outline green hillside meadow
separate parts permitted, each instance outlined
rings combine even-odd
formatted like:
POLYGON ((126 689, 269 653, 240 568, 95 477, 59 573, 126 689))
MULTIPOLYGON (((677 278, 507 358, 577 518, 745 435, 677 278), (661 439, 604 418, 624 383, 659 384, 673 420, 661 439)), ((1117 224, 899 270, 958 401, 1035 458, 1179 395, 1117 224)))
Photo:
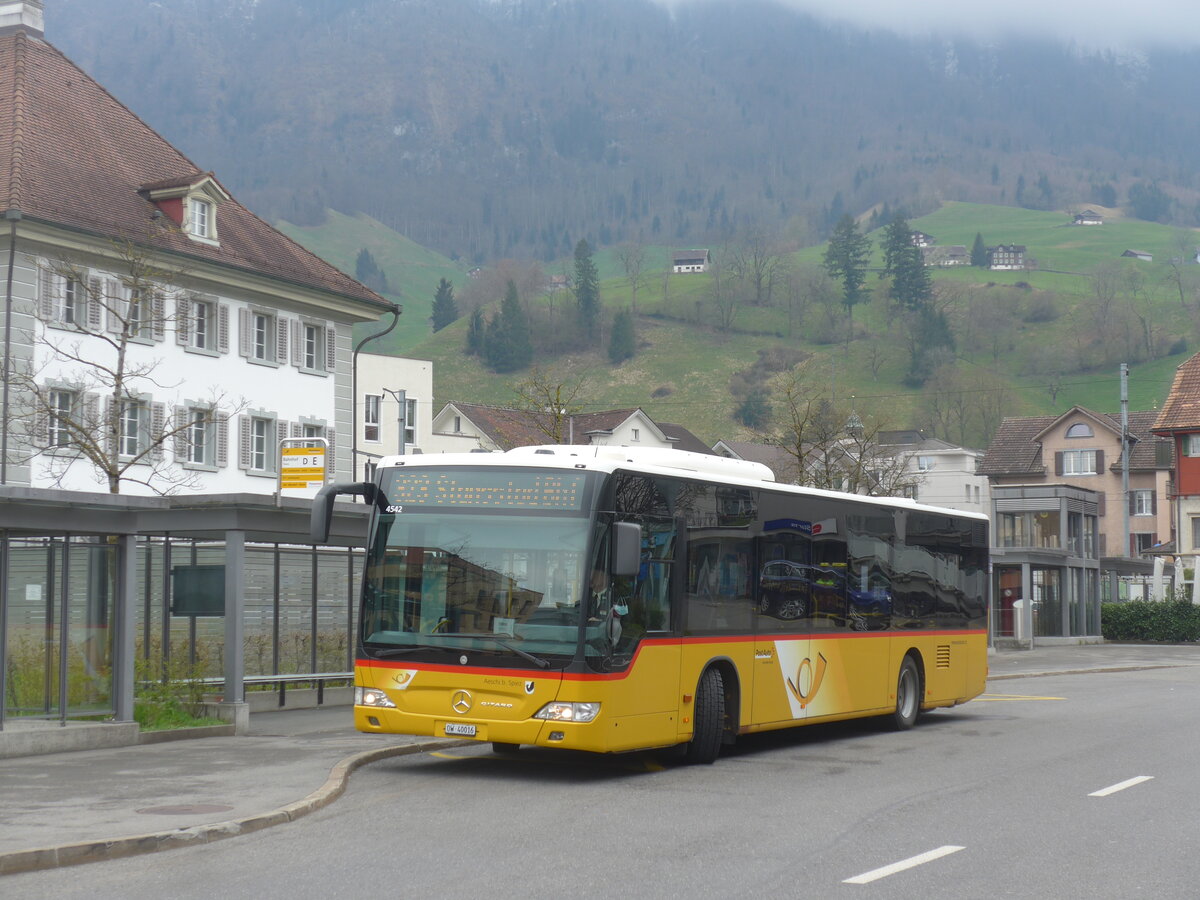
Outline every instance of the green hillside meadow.
MULTIPOLYGON (((1058 413, 1076 404, 1107 412, 1119 411, 1119 363, 1049 376, 1030 371, 1030 360, 1079 355, 1092 335, 1094 295, 1092 271, 1106 263, 1136 273, 1137 291, 1116 301, 1131 306, 1131 346, 1150 333, 1159 356, 1131 364, 1130 409, 1156 408, 1166 396, 1176 367, 1195 351, 1200 265, 1184 266, 1188 305, 1182 305, 1169 261, 1188 240, 1178 229, 1114 217, 1101 226, 1072 226, 1072 214, 949 202, 934 213, 910 222, 943 245, 964 244, 969 250, 978 232, 988 245, 1022 243, 1039 268, 1020 272, 994 272, 971 268, 937 271, 934 276, 956 332, 984 329, 989 307, 1005 297, 1052 295, 1053 320, 1019 323, 1002 350, 957 344, 958 369, 984 386, 972 388, 980 402, 996 400, 1008 416, 1058 413), (1127 248, 1154 253, 1153 263, 1120 258, 1127 248)), ((787 309, 740 306, 730 329, 718 328, 706 275, 666 275, 671 247, 647 247, 647 261, 637 299, 637 356, 616 367, 609 365, 602 341, 594 351, 539 363, 561 380, 584 379, 584 404, 587 410, 641 406, 655 419, 685 425, 706 442, 754 437, 731 418, 736 402, 729 389, 731 375, 752 365, 760 351, 782 346, 811 354, 804 370, 825 392, 896 429, 921 423, 922 394, 901 384, 908 358, 891 326, 894 316, 882 295, 854 309, 855 340, 821 344, 812 341, 816 310, 790 327, 787 309)), ((450 400, 505 405, 513 403, 513 385, 525 375, 496 376, 464 353, 466 318, 432 336, 427 319, 437 279, 447 277, 459 287, 468 277, 459 265, 417 245, 370 219, 331 215, 320 228, 281 227, 295 239, 351 274, 359 248, 370 249, 405 307, 401 327, 386 339, 386 352, 433 360, 436 405, 450 400)), ((611 312, 631 306, 631 289, 613 249, 596 253, 604 306, 611 312)), ((787 258, 792 266, 818 266, 824 247, 808 247, 787 258)), ((555 317, 569 314, 569 298, 525 298, 534 305, 552 303, 555 317)), ((547 274, 571 270, 569 260, 542 266, 547 274)))

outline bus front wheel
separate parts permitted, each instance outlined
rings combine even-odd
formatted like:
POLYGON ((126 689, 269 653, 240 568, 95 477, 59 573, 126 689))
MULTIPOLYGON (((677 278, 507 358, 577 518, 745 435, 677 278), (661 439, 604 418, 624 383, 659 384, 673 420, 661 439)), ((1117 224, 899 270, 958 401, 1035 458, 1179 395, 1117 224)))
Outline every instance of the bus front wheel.
POLYGON ((893 714, 893 722, 896 730, 906 730, 914 726, 918 718, 921 696, 921 685, 919 669, 911 656, 906 656, 901 664, 897 680, 896 695, 896 708, 893 714))
POLYGON ((694 705, 694 734, 685 751, 685 760, 689 763, 713 764, 719 754, 722 740, 725 715, 725 696, 723 678, 719 670, 714 667, 705 671, 697 688, 694 705))

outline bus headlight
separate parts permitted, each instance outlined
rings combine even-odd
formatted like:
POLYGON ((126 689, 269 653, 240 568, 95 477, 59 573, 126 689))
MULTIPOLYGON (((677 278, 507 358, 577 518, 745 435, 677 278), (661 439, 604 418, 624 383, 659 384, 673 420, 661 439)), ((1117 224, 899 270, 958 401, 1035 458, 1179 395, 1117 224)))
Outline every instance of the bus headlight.
POLYGON ((396 706, 387 696, 383 691, 375 689, 355 686, 354 691, 354 705, 380 708, 396 708, 396 706))
POLYGON ((551 702, 542 707, 533 717, 545 720, 579 722, 590 722, 596 718, 600 709, 600 704, 592 702, 551 702))

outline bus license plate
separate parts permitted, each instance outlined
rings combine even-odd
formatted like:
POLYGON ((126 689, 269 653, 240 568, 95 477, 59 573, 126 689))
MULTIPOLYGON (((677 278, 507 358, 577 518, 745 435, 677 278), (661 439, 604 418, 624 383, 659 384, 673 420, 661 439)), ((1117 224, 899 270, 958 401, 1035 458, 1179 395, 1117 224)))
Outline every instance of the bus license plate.
POLYGON ((452 735, 474 737, 476 734, 476 725, 472 724, 458 723, 445 723, 445 734, 452 735))

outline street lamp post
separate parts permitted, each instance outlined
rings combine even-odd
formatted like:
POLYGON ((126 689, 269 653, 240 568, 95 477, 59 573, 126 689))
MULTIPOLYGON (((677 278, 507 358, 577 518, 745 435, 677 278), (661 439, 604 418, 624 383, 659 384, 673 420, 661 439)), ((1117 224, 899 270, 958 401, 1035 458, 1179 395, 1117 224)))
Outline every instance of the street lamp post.
POLYGON ((392 396, 398 402, 398 455, 405 455, 405 451, 406 443, 404 438, 406 423, 406 411, 407 403, 406 390, 402 389, 397 390, 382 388, 383 392, 392 396))

